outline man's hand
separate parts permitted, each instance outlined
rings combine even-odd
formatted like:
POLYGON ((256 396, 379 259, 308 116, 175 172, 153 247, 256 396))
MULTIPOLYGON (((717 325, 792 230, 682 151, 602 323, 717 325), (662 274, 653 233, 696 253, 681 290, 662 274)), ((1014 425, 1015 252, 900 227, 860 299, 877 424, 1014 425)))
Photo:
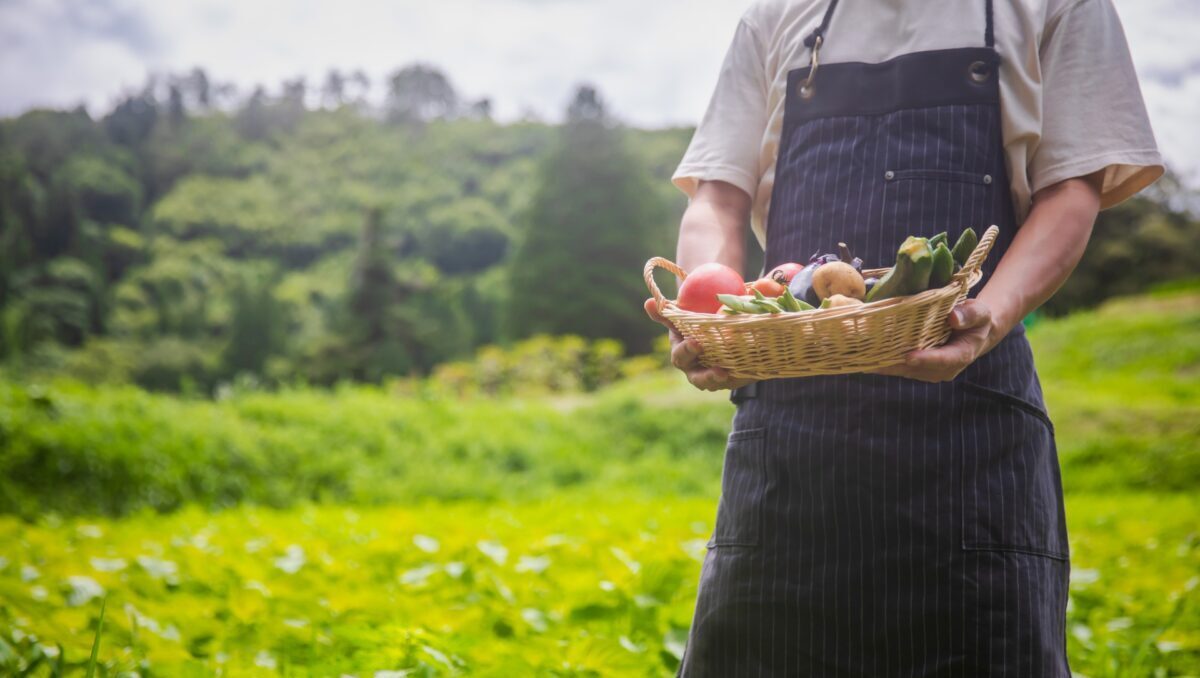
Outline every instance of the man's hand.
POLYGON ((656 301, 652 298, 646 300, 644 307, 646 312, 652 319, 668 328, 671 346, 671 363, 684 373, 691 384, 700 390, 713 391, 737 388, 753 382, 754 380, 732 378, 726 370, 718 367, 705 367, 698 361, 703 349, 695 340, 684 340, 671 323, 659 313, 656 301))
POLYGON ((908 355, 905 363, 877 370, 881 374, 904 377, 929 382, 951 381, 968 366, 993 347, 1004 334, 994 325, 991 309, 982 301, 972 298, 955 307, 948 320, 952 333, 948 342, 940 347, 915 351, 908 355))

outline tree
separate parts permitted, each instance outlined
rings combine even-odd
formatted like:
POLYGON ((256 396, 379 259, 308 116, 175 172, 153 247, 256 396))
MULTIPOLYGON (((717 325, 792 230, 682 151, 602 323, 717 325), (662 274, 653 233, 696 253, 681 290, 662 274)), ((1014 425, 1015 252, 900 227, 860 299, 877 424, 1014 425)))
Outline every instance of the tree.
POLYGON ((1200 220, 1187 211, 1187 206, 1196 199, 1196 193, 1187 191, 1173 175, 1168 174, 1150 190, 1099 214, 1085 253, 1069 279, 1042 308, 1049 315, 1060 315, 1076 309, 1089 307, 1115 296, 1136 294, 1164 282, 1195 277, 1200 268, 1200 250, 1195 246, 1200 240, 1200 220))
POLYGON ((223 363, 227 374, 249 373, 262 376, 268 359, 282 352, 286 339, 286 319, 283 306, 274 298, 270 277, 262 276, 255 278, 244 276, 235 284, 231 294, 232 312, 230 322, 228 342, 223 353, 223 363))
POLYGON ((327 107, 333 109, 337 109, 345 103, 346 87, 346 78, 337 69, 331 69, 328 73, 324 84, 322 88, 322 104, 327 107))
POLYGON ((260 84, 253 91, 236 115, 235 120, 235 125, 243 138, 253 141, 265 140, 270 132, 270 125, 267 94, 264 88, 260 84))
POLYGON ((434 67, 422 64, 414 64, 392 74, 389 81, 389 89, 386 107, 388 120, 399 122, 423 122, 439 118, 447 118, 456 114, 458 103, 457 94, 445 74, 434 67))
POLYGON ((113 142, 130 148, 139 146, 150 136, 157 122, 158 116, 158 104, 153 95, 153 88, 149 86, 141 92, 124 98, 102 122, 104 130, 113 142))
POLYGON ((348 84, 351 86, 347 88, 347 100, 352 104, 360 107, 365 105, 370 92, 370 79, 363 70, 358 69, 349 75, 348 84))
POLYGON ((466 114, 470 117, 482 120, 491 120, 492 116, 492 106, 491 99, 485 97, 470 103, 467 107, 466 114))
POLYGON ((301 76, 291 80, 284 80, 282 87, 282 102, 289 107, 299 111, 304 111, 307 94, 307 84, 305 78, 301 76))
POLYGON ((202 68, 195 67, 189 76, 188 81, 196 106, 202 111, 207 111, 211 109, 212 105, 212 89, 210 81, 206 73, 202 68))
POLYGON ((172 129, 177 129, 183 122, 186 118, 187 112, 181 84, 173 79, 168 88, 168 120, 172 129))
POLYGON ((379 209, 370 209, 366 215, 346 305, 349 313, 346 330, 347 366, 356 379, 378 380, 386 375, 408 373, 414 366, 411 346, 407 345, 404 319, 397 311, 410 290, 400 282, 394 272, 390 254, 383 245, 382 215, 379 209))
POLYGON ((590 338, 616 338, 633 351, 646 351, 657 332, 644 316, 640 305, 646 294, 639 272, 650 252, 653 234, 665 215, 639 162, 626 151, 621 130, 611 122, 595 89, 585 86, 578 90, 568 110, 568 118, 555 149, 541 162, 535 192, 526 216, 527 233, 512 262, 507 325, 513 337, 525 337, 540 333, 575 334, 590 338))

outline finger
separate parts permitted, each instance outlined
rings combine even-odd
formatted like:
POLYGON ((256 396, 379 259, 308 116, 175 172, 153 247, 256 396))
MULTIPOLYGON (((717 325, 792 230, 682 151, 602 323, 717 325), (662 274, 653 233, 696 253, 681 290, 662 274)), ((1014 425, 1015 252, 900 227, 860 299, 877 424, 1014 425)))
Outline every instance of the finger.
POLYGON ((702 348, 696 340, 690 339, 677 342, 671 350, 671 361, 674 366, 682 370, 690 370, 697 365, 699 356, 702 352, 702 348))
POLYGON ((668 327, 672 327, 670 323, 661 314, 659 310, 658 305, 655 299, 649 298, 644 303, 644 309, 648 316, 653 320, 668 327))
POLYGON ((688 372, 688 379, 695 387, 708 391, 713 391, 732 388, 736 387, 737 381, 730 378, 728 371, 718 367, 694 369, 688 372))
POLYGON ((968 329, 991 323, 991 310, 986 304, 975 299, 971 299, 964 302, 955 307, 950 316, 949 323, 953 329, 968 329))
POLYGON ((971 363, 975 348, 971 342, 965 338, 956 338, 939 348, 922 350, 911 353, 906 359, 905 365, 917 373, 939 373, 949 375, 950 379, 971 363))
POLYGON ((669 331, 670 342, 674 345, 682 341, 682 337, 671 322, 661 315, 656 301, 650 297, 644 304, 644 310, 651 319, 667 328, 669 331))

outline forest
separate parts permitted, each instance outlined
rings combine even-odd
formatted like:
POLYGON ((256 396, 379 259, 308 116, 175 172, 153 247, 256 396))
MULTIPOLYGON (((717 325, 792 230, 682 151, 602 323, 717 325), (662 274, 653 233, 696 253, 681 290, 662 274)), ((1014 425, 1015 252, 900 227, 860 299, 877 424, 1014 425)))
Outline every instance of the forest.
MULTIPOLYGON (((608 357, 647 354, 659 332, 642 316, 640 266, 650 255, 673 255, 675 230, 686 199, 668 180, 690 137, 690 129, 641 130, 622 125, 595 88, 585 85, 565 94, 562 122, 492 120, 488 100, 465 100, 436 66, 415 64, 398 69, 382 83, 370 83, 364 74, 332 71, 319 86, 297 79, 240 97, 199 70, 152 79, 102 114, 76 110, 34 110, 0 122, 0 366, 20 379, 62 375, 92 383, 133 383, 148 389, 210 395, 221 385, 334 384, 428 377, 440 366, 460 378, 484 357, 535 337, 573 335, 608 357)), ((1150 192, 1102 214, 1084 261, 1071 281, 1044 309, 1055 316, 1200 271, 1200 222, 1186 209, 1196 195, 1169 175, 1150 192)), ((562 360, 591 362, 569 346, 562 360)), ((554 375, 516 375, 516 379, 544 381, 554 375)))
MULTIPOLYGON (((723 456, 733 410, 726 393, 700 393, 667 365, 664 334, 643 313, 642 265, 651 255, 671 256, 686 197, 669 182, 692 129, 634 129, 587 83, 564 93, 561 118, 497 121, 487 100, 468 100, 435 65, 413 63, 378 82, 336 70, 315 86, 298 79, 240 94, 198 70, 154 78, 107 110, 34 110, 0 121, 0 675, 27 676, 667 676, 678 668, 695 606, 700 568, 719 502, 723 456)), ((1066 639, 1072 670, 1091 677, 1200 675, 1200 443, 1200 223, 1196 191, 1170 174, 1141 195, 1101 214, 1081 264, 1057 296, 1026 321, 1058 441, 1072 557, 1066 639)), ((746 275, 760 268, 761 252, 752 243, 746 275)))

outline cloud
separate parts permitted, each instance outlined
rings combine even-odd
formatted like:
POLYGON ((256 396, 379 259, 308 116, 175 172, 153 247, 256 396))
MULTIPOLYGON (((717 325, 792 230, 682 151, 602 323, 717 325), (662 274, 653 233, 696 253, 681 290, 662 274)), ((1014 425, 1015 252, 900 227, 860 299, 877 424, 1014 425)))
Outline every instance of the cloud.
MULTIPOLYGON (((574 86, 585 81, 596 85, 615 114, 634 125, 653 126, 694 123, 704 109, 733 28, 749 0, 395 0, 391 1, 239 0, 0 0, 0 115, 14 114, 33 106, 70 106, 85 102, 94 113, 104 112, 122 92, 140 87, 150 73, 183 72, 202 65, 215 82, 235 82, 244 93, 260 82, 275 91, 282 80, 302 76, 315 86, 331 68, 365 70, 373 80, 375 98, 381 97, 386 73, 414 61, 430 62, 445 70, 460 92, 468 98, 490 97, 497 117, 510 120, 531 111, 549 119, 559 117, 574 86)), ((1117 0, 1160 144, 1171 162, 1200 184, 1200 136, 1193 123, 1200 113, 1200 4, 1192 0, 1117 0)))
POLYGON ((596 84, 617 112, 635 124, 656 125, 694 122, 706 102, 719 61, 745 2, 704 0, 645 3, 640 0, 402 0, 388 3, 343 0, 335 5, 310 1, 258 0, 254 2, 112 0, 84 5, 66 0, 9 0, 0 6, 0 114, 11 114, 38 105, 67 106, 82 102, 99 111, 109 107, 118 92, 140 86, 151 72, 184 71, 200 64, 218 81, 235 81, 244 91, 259 82, 274 87, 283 79, 302 76, 319 83, 330 68, 367 70, 381 92, 386 73, 413 60, 433 63, 444 69, 464 95, 492 98, 497 115, 511 119, 530 109, 552 118, 561 112, 573 87, 583 80, 596 84))

